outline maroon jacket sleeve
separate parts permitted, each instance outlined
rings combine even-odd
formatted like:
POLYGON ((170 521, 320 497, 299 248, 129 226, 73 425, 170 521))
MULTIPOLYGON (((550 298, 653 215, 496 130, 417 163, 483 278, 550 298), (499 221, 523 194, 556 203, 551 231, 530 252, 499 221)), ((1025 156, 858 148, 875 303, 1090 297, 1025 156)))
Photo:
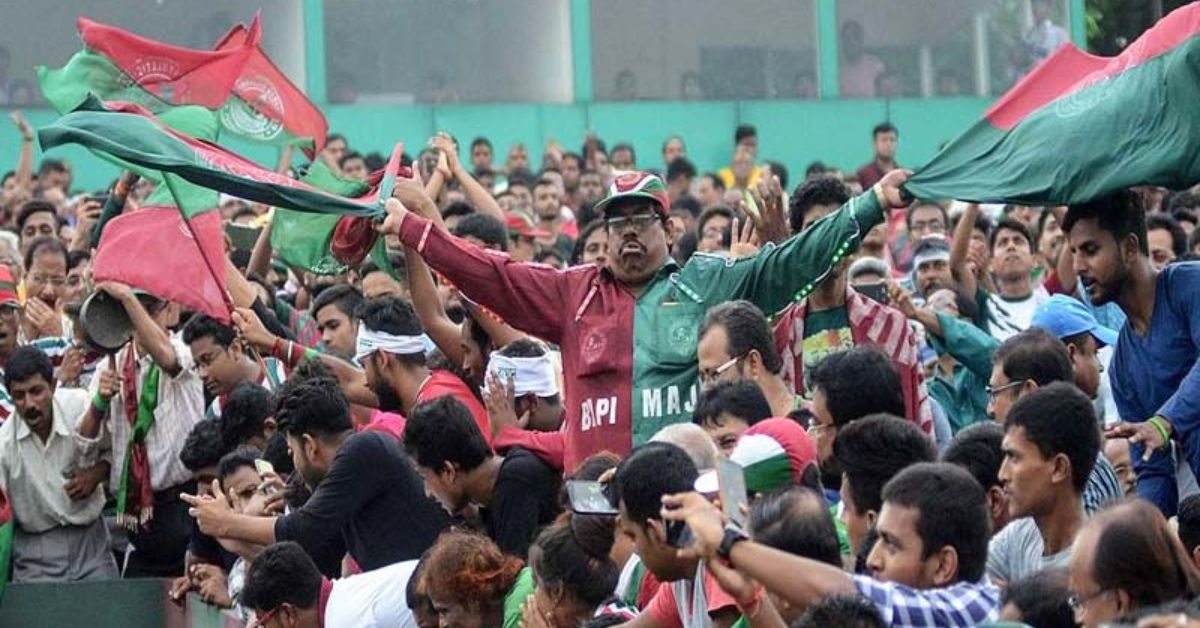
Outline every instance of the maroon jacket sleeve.
POLYGON ((493 311, 514 327, 555 344, 561 343, 561 325, 568 319, 570 307, 565 302, 566 283, 572 279, 552 267, 513 261, 505 254, 487 251, 454 236, 420 216, 409 213, 402 223, 399 236, 403 244, 419 252, 431 267, 444 275, 470 299, 493 311))
POLYGON ((563 471, 565 466, 565 440, 562 432, 548 432, 528 431, 506 425, 492 441, 492 446, 497 453, 502 454, 513 447, 520 447, 532 453, 543 462, 557 471, 563 471))

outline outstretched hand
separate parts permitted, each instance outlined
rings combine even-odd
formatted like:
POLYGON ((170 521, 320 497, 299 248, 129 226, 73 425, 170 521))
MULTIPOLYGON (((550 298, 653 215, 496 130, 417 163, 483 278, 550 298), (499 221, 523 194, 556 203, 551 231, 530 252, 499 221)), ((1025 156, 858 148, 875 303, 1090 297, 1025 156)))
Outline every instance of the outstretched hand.
POLYGON ((786 204, 784 197, 784 192, 777 176, 772 176, 767 180, 759 181, 757 186, 752 186, 747 190, 757 208, 757 212, 753 211, 747 212, 755 223, 755 227, 758 232, 760 243, 770 242, 781 243, 791 235, 786 204))

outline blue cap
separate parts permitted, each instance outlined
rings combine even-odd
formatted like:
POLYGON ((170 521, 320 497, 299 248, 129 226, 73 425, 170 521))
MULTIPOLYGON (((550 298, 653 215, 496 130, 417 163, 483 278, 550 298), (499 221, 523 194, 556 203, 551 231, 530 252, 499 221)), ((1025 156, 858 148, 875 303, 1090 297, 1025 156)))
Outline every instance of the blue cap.
POLYGON ((1118 332, 1100 325, 1086 305, 1074 298, 1065 295, 1057 294, 1038 306, 1032 320, 1034 326, 1045 328, 1058 338, 1062 339, 1088 332, 1096 339, 1100 346, 1115 345, 1119 336, 1118 332))

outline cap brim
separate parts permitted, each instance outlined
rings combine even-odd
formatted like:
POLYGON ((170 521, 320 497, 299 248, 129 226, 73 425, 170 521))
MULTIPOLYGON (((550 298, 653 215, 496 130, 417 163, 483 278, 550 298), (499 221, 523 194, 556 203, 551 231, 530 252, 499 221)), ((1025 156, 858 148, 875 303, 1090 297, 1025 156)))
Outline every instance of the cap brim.
POLYGON ((608 207, 615 203, 632 199, 642 199, 652 201, 658 208, 658 213, 663 214, 668 213, 669 209, 664 207, 659 197, 649 193, 637 191, 633 192, 622 193, 607 197, 598 202, 593 209, 595 213, 603 217, 608 207))
POLYGON ((1095 339, 1103 346, 1115 346, 1119 338, 1119 332, 1103 326, 1096 325, 1090 332, 1095 339))

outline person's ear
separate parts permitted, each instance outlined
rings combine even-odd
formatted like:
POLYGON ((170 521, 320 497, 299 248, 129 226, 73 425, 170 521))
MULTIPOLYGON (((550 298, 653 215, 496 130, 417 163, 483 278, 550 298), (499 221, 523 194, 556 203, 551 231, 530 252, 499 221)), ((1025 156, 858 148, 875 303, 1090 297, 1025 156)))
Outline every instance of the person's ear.
POLYGON ((1068 343, 1066 345, 1067 350, 1072 366, 1075 366, 1077 362, 1078 350, 1074 344, 1068 343))
POLYGON ((648 538, 657 544, 667 545, 667 536, 665 524, 662 520, 656 519, 647 519, 644 525, 644 530, 648 538))
MULTIPOLYGON (((1003 489, 999 486, 992 486, 987 490, 986 495, 988 503, 988 509, 992 519, 993 520, 1001 518, 1007 513, 1008 505, 1003 489)), ((997 531, 993 529, 993 534, 997 531)))
POLYGON ((273 417, 269 417, 263 420, 263 432, 265 437, 269 440, 276 433, 278 428, 277 423, 273 417))
POLYGON ((1118 611, 1117 616, 1124 615, 1132 610, 1132 600, 1128 592, 1122 589, 1116 589, 1113 597, 1116 603, 1118 611))
POLYGON ((444 482, 450 483, 453 482, 458 475, 458 468, 452 463, 448 461, 444 461, 441 469, 439 469, 438 474, 442 478, 444 482))
POLYGON ((1072 478, 1072 472, 1070 460, 1065 454, 1060 453, 1054 456, 1052 460, 1051 481, 1055 483, 1063 481, 1070 482, 1072 478))
POLYGON ((756 378, 764 369, 763 360, 761 355, 757 349, 752 349, 746 353, 745 361, 749 366, 749 375, 751 379, 756 378))
POLYGON ((319 450, 319 442, 310 434, 305 433, 301 435, 302 450, 310 461, 316 457, 319 450))
POLYGON ((1033 392, 1037 390, 1039 386, 1037 382, 1031 379, 1026 379, 1020 388, 1020 392, 1021 394, 1017 397, 1020 397, 1033 392))
POLYGON ((1141 255, 1141 244, 1138 238, 1135 234, 1131 233, 1125 236, 1119 244, 1122 257, 1126 264, 1130 264, 1141 255))
POLYGON ((935 588, 948 586, 958 579, 959 561, 956 548, 946 544, 926 561, 932 570, 930 578, 935 588))
POLYGON ((876 510, 871 509, 865 512, 864 515, 868 525, 868 527, 873 527, 876 522, 878 514, 876 510))

